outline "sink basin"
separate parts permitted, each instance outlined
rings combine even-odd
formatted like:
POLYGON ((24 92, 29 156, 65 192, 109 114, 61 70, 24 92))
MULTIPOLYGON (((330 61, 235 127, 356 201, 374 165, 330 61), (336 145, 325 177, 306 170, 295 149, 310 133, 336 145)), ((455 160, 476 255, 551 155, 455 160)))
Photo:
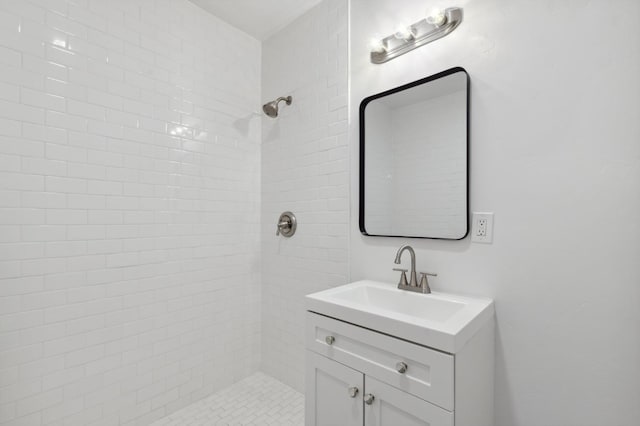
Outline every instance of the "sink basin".
POLYGON ((493 318, 494 313, 493 300, 484 298, 479 298, 440 293, 423 294, 400 290, 396 286, 379 282, 364 280, 305 296, 307 310, 381 332, 426 346, 450 353, 457 353, 485 323, 493 318))

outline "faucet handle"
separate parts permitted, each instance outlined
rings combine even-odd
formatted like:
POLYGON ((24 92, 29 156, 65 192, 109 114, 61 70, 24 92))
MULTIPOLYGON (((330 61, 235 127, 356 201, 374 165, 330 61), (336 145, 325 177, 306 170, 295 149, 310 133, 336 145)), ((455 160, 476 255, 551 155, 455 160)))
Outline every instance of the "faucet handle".
POLYGON ((400 280, 398 286, 407 286, 409 285, 407 280, 406 271, 407 273, 408 269, 397 268, 393 268, 394 272, 395 271, 401 272, 401 275, 400 280))
POLYGON ((431 293, 431 290, 428 281, 427 276, 432 276, 436 277, 437 275, 436 273, 422 272, 420 272, 421 277, 419 286, 422 290, 423 293, 431 293))

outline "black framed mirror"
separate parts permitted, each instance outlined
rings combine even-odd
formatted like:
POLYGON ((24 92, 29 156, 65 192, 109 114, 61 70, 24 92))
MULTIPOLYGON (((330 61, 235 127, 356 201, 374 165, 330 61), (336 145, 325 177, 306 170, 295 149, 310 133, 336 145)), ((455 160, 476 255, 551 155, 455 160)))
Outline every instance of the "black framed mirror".
POLYGON ((470 80, 466 71, 459 66, 439 73, 365 98, 360 105, 360 180, 359 227, 363 235, 458 240, 465 238, 468 233, 469 215, 469 104, 470 80))

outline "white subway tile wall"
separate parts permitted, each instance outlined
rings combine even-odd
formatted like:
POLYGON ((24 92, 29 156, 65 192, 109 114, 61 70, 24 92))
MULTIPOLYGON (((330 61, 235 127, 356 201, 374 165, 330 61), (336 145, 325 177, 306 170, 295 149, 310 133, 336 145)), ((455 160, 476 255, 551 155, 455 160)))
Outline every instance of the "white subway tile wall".
POLYGON ((348 2, 341 0, 326 0, 263 43, 263 102, 280 96, 293 95, 292 106, 281 105, 279 118, 263 118, 262 174, 262 370, 301 392, 304 385, 304 294, 346 283, 348 279, 349 178, 347 125, 348 75, 348 2), (276 223, 280 213, 288 210, 296 214, 298 221, 297 233, 291 238, 275 237, 276 223))
POLYGON ((260 360, 260 121, 261 43, 183 0, 1 0, 0 5, 0 425, 145 425, 257 371, 260 360))

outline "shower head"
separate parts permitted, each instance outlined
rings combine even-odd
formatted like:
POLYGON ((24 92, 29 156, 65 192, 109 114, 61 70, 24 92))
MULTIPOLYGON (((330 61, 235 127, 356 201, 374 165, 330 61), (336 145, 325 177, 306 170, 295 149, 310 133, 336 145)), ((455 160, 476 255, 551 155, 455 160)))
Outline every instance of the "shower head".
POLYGON ((278 117, 278 103, 281 101, 285 101, 287 105, 291 105, 292 101, 291 95, 286 97, 280 97, 273 101, 267 103, 263 105, 263 110, 266 115, 272 118, 278 117))

